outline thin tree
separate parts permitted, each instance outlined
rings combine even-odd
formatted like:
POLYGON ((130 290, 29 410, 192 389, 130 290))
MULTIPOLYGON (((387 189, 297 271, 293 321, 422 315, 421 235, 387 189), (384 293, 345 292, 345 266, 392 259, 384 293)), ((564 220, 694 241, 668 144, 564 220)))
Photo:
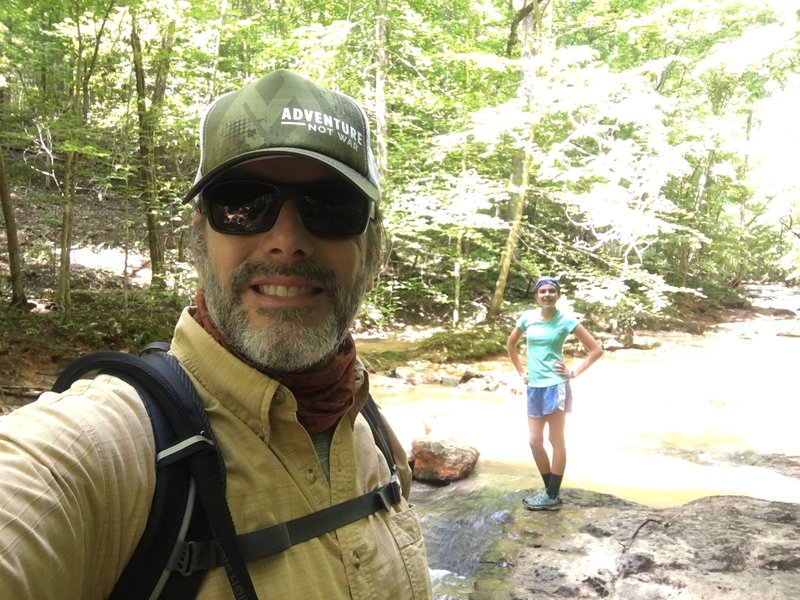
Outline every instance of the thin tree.
POLYGON ((24 280, 22 268, 14 209, 5 168, 3 153, 0 151, 0 202, 6 230, 12 293, 10 306, 20 308, 28 308, 24 287, 24 280))
POLYGON ((164 208, 158 189, 157 162, 155 136, 165 97, 175 28, 174 19, 168 22, 161 38, 161 45, 155 63, 153 89, 149 107, 147 101, 147 89, 144 63, 136 13, 131 13, 131 43, 137 94, 137 111, 139 126, 139 172, 146 211, 146 216, 149 250, 151 265, 151 284, 157 287, 163 287, 165 282, 165 245, 161 218, 164 212, 164 208))
POLYGON ((388 177, 388 151, 387 147, 388 131, 385 88, 386 76, 389 67, 388 36, 388 15, 387 0, 378 0, 376 12, 376 30, 375 89, 376 148, 376 160, 378 167, 379 180, 385 181, 388 177))
MULTIPOLYGON (((491 320, 497 317, 502 311, 502 304, 514 254, 517 246, 522 220, 525 210, 528 186, 529 173, 530 153, 526 146, 519 149, 513 158, 512 165, 513 171, 511 177, 512 186, 511 201, 513 207, 511 225, 505 248, 501 258, 498 277, 492 299, 487 314, 487 320, 491 320)), ((535 0, 519 10, 512 21, 507 46, 507 54, 511 54, 519 39, 518 30, 520 24, 527 25, 531 32, 542 32, 542 25, 543 13, 549 4, 547 0, 543 2, 535 0)), ((523 52, 536 53, 538 44, 523 47, 523 52)), ((531 141, 536 130, 532 130, 530 136, 531 141)), ((531 76, 526 73, 523 78, 531 76)))
MULTIPOLYGON (((90 83, 97 66, 100 47, 115 0, 110 0, 104 8, 103 15, 92 39, 92 48, 87 50, 84 46, 85 40, 81 27, 83 16, 77 2, 69 5, 71 16, 76 28, 76 52, 74 58, 74 84, 70 91, 69 115, 75 128, 77 138, 84 137, 91 102, 90 83)), ((67 145, 68 149, 65 153, 65 166, 62 190, 63 202, 60 247, 60 258, 57 303, 67 314, 70 310, 70 258, 73 227, 73 219, 79 170, 82 154, 79 149, 81 141, 73 138, 67 145)))
POLYGON ((528 176, 528 159, 522 154, 518 154, 513 157, 513 168, 511 180, 511 202, 513 207, 511 222, 511 226, 504 251, 502 255, 497 282, 487 314, 487 320, 491 320, 497 317, 502 311, 502 304, 511 266, 518 241, 526 204, 528 176))

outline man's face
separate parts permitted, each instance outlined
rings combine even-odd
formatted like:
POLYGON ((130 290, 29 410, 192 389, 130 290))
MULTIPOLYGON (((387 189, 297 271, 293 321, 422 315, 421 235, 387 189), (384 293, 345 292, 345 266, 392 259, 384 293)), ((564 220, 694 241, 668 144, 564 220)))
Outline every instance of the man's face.
MULTIPOLYGON (((225 234, 214 231, 206 220, 195 214, 193 225, 203 227, 205 242, 196 249, 198 272, 212 319, 231 345, 245 357, 262 368, 276 373, 312 370, 329 363, 346 336, 369 284, 364 262, 364 235, 345 239, 319 238, 306 230, 292 199, 284 203, 273 227, 265 232, 246 235, 225 234)), ((331 179, 335 175, 327 167, 305 158, 283 157, 256 161, 237 167, 222 177, 260 179, 277 183, 303 184, 331 179)))

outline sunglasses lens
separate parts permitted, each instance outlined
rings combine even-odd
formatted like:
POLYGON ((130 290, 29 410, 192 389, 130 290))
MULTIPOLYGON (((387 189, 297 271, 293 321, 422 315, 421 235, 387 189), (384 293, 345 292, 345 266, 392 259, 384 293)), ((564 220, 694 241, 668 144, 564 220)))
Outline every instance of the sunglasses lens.
POLYGON ((294 199, 305 227, 310 233, 322 237, 350 237, 363 234, 371 215, 371 201, 351 185, 341 182, 330 182, 301 186, 274 184, 260 181, 238 180, 228 180, 210 184, 202 193, 203 203, 212 227, 219 232, 231 234, 243 234, 264 232, 273 227, 285 199, 294 199))
POLYGON ((344 183, 332 182, 307 186, 303 188, 298 200, 301 215, 305 226, 312 234, 323 237, 350 237, 363 233, 371 216, 369 200, 351 185, 344 183))
POLYGON ((276 186, 264 182, 254 181, 233 180, 219 182, 208 186, 203 192, 203 197, 207 207, 209 220, 214 229, 221 232, 235 234, 242 234, 262 232, 271 228, 274 224, 280 209, 279 191, 276 186))

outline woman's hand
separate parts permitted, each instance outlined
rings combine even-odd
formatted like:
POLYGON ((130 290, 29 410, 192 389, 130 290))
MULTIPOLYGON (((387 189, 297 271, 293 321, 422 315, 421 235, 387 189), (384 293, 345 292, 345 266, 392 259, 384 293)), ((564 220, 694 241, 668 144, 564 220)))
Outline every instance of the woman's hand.
POLYGON ((568 369, 566 365, 561 361, 557 361, 554 368, 555 372, 560 375, 566 379, 571 379, 575 377, 574 370, 568 369))

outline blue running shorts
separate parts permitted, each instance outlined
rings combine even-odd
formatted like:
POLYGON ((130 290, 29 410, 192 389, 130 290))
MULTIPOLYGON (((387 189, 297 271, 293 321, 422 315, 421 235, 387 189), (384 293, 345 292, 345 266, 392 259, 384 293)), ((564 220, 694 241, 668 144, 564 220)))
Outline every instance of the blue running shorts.
POLYGON ((559 409, 567 412, 571 412, 572 406, 572 395, 571 388, 567 380, 558 384, 546 387, 527 387, 527 413, 529 417, 541 418, 554 412, 559 409))

